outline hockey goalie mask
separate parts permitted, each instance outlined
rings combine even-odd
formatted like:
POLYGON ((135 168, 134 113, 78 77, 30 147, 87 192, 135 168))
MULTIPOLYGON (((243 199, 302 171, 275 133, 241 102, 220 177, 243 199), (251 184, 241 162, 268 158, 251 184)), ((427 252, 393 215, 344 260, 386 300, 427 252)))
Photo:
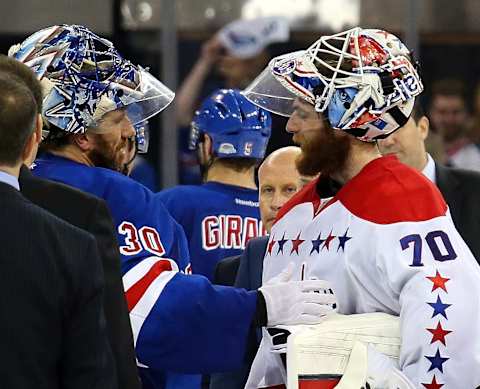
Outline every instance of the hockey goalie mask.
POLYGON ((286 54, 272 59, 267 67, 251 84, 244 92, 245 96, 254 103, 272 112, 289 117, 293 112, 293 103, 295 99, 300 98, 314 105, 316 111, 322 113, 333 128, 344 131, 363 141, 372 141, 386 137, 406 122, 412 111, 415 97, 423 91, 423 85, 411 58, 411 54, 404 44, 395 36, 383 30, 363 29, 357 27, 334 35, 322 37, 306 50, 286 54))
POLYGON ((145 69, 134 65, 120 55, 111 42, 96 35, 83 26, 56 25, 37 32, 20 44, 14 46, 10 49, 9 55, 31 67, 41 81, 43 93, 43 116, 50 123, 66 132, 80 134, 91 128, 95 131, 96 126, 103 115, 113 110, 124 109, 133 126, 161 112, 174 99, 174 93, 165 86, 145 69))

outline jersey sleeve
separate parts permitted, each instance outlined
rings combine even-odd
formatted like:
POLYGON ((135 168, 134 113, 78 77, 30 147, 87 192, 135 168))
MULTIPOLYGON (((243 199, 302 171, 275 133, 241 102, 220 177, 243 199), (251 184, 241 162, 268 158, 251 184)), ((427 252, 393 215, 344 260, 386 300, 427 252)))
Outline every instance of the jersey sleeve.
POLYGON ((381 239, 377 239, 377 271, 393 301, 398 301, 398 306, 394 308, 400 316, 402 343, 400 359, 400 369, 411 381, 416 388, 472 388, 480 385, 480 375, 477 368, 480 363, 480 315, 478 307, 480 302, 480 272, 475 259, 455 228, 448 212, 447 214, 427 221, 398 223, 379 227, 381 239))
POLYGON ((122 256, 123 283, 129 312, 137 358, 139 365, 157 370, 181 373, 205 373, 230 369, 240 366, 244 357, 247 336, 256 308, 256 293, 238 289, 213 286, 204 276, 188 275, 189 261, 189 253, 185 234, 182 228, 169 214, 158 196, 145 192, 145 197, 132 206, 132 211, 118 226, 120 248, 122 256))
POLYGON ((256 306, 256 292, 247 292, 246 290, 212 285, 207 278, 197 275, 187 275, 179 272, 175 262, 165 258, 152 257, 144 260, 124 275, 124 282, 138 360, 141 365, 150 368, 183 373, 209 373, 237 368, 243 363, 247 336, 256 306))

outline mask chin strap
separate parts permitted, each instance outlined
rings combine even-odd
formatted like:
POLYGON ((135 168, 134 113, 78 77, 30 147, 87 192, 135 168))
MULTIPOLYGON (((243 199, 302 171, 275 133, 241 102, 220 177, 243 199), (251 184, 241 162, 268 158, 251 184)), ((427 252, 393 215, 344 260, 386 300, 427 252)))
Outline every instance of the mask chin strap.
POLYGON ((123 165, 122 173, 125 175, 129 175, 127 173, 129 170, 129 166, 131 165, 138 154, 138 149, 139 151, 138 145, 138 141, 136 136, 134 142, 135 142, 134 146, 135 148, 135 152, 130 160, 123 165))

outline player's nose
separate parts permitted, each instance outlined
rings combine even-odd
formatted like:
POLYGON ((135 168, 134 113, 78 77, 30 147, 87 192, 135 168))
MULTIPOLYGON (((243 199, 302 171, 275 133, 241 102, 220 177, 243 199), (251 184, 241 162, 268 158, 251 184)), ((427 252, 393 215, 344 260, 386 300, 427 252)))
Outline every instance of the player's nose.
POLYGON ((298 122, 292 117, 290 117, 287 122, 286 127, 286 131, 293 134, 298 132, 300 128, 298 125, 298 122))

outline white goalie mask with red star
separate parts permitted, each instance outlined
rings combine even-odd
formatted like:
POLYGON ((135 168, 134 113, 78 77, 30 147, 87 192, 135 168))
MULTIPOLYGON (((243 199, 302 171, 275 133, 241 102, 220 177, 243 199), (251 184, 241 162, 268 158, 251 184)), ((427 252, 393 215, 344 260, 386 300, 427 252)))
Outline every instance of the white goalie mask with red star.
POLYGON ((384 138, 401 126, 407 121, 412 111, 415 98, 423 91, 423 85, 409 50, 396 36, 385 31, 376 29, 363 29, 358 27, 336 34, 322 37, 307 49, 279 56, 272 59, 267 67, 251 84, 244 92, 247 98, 256 104, 270 111, 281 115, 288 116, 292 115, 294 99, 300 98, 314 105, 316 111, 322 113, 333 128, 344 131, 363 141, 371 141, 384 138))

